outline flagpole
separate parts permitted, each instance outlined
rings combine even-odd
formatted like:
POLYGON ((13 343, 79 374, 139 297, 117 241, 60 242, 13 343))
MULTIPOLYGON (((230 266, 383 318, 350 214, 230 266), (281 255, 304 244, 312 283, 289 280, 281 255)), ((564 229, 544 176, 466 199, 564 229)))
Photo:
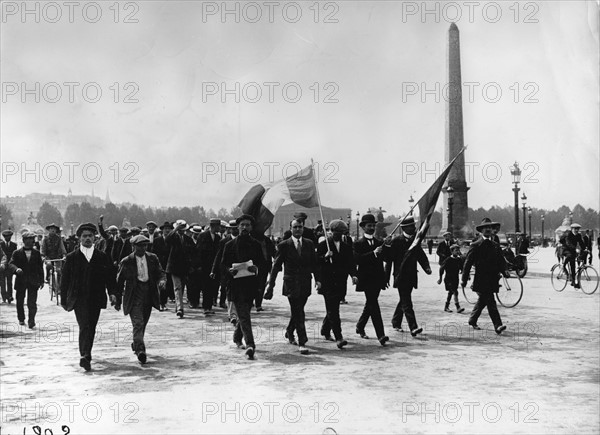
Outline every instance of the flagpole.
POLYGON ((317 196, 317 200, 319 209, 325 237, 325 240, 327 245, 328 251, 331 251, 328 238, 327 236, 326 227, 321 204, 320 197, 317 180, 316 179, 314 172, 314 162, 312 158, 311 159, 311 169, 313 172, 313 177, 317 196))
MULTIPOLYGON (((406 217, 410 215, 414 208, 418 205, 421 200, 423 196, 410 208, 410 209, 408 213, 400 220, 396 226, 388 236, 392 236, 397 230, 406 217)), ((448 165, 448 166, 452 166, 456 160, 467 148, 467 146, 463 146, 463 147, 456 155, 448 165)))

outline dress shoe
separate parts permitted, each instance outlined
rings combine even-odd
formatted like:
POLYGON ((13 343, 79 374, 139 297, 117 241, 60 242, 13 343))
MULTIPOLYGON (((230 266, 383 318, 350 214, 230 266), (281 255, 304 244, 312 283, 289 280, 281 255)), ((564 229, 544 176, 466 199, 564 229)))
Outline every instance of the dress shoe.
POLYGON ((137 356, 138 359, 141 364, 145 364, 147 360, 146 352, 142 351, 138 353, 137 356))
POLYGON ((325 340, 330 341, 335 341, 331 336, 330 334, 321 334, 324 338, 325 340))
POLYGON ((261 307, 257 307, 256 310, 257 312, 261 312, 265 310, 261 307))
POLYGON ((82 357, 81 356, 79 365, 87 372, 91 370, 91 366, 90 359, 89 361, 86 357, 82 357))
POLYGON ((574 286, 575 289, 580 289, 581 287, 579 283, 575 283, 574 286))
POLYGON ((295 345, 299 345, 298 344, 295 339, 293 335, 290 336, 286 330, 285 334, 285 338, 288 339, 289 344, 295 345))
POLYGON ((216 311, 213 311, 212 309, 207 312, 211 315, 217 314, 214 312, 216 311))
POLYGON ((506 330, 506 326, 504 325, 500 325, 499 327, 495 328, 495 332, 499 335, 505 330, 506 330))
POLYGON ((34 329, 36 325, 35 323, 29 323, 28 327, 31 329, 34 329))
POLYGON ((184 315, 183 311, 177 311, 176 315, 181 319, 185 316, 184 315))
POLYGON ((452 309, 451 311, 447 305, 444 309, 445 312, 452 313, 452 309))
POLYGON ((19 321, 19 325, 24 326, 25 324, 25 322, 23 321, 19 321))
POLYGON ((309 351, 306 347, 302 346, 299 346, 299 352, 303 355, 305 355, 309 353, 309 351))
POLYGON ((340 349, 344 349, 342 348, 348 344, 348 342, 347 341, 342 339, 337 341, 337 347, 340 349))
POLYGON ((8 299, 8 303, 11 304, 12 303, 14 299, 11 297, 8 299))
POLYGON ((388 341, 389 341, 389 337, 387 336, 383 336, 378 339, 381 345, 384 346, 385 346, 388 341))
POLYGON ((461 307, 457 307, 457 313, 462 313, 466 310, 465 309, 461 307))
POLYGON ((160 307, 160 311, 166 311, 167 309, 165 305, 161 305, 160 307))
POLYGON ((234 341, 234 343, 238 349, 245 349, 245 347, 241 341, 234 341))
POLYGON ((481 330, 481 329, 477 324, 473 324, 469 323, 470 326, 475 330, 481 330))
POLYGON ((394 330, 398 332, 404 332, 404 331, 401 326, 397 327, 393 327, 394 330))
POLYGON ((356 332, 360 337, 364 339, 368 339, 369 338, 366 334, 364 330, 360 331, 357 327, 356 332))
POLYGON ((414 338, 415 337, 419 334, 423 332, 423 328, 418 328, 411 330, 411 334, 414 338))
POLYGON ((348 302, 344 299, 340 301, 340 304, 348 304, 348 302))
POLYGON ((253 347, 248 347, 246 350, 245 354, 249 360, 253 360, 254 359, 254 355, 255 351, 253 347))

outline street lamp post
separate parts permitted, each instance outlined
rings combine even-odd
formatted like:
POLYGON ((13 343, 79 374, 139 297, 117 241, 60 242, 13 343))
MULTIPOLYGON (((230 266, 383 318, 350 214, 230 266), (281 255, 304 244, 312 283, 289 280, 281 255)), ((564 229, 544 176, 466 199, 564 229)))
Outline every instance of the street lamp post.
POLYGON ((412 208, 414 202, 415 202, 411 194, 410 197, 408 201, 409 203, 409 207, 411 217, 413 215, 412 208))
POLYGON ((453 205, 454 189, 450 186, 449 186, 446 191, 447 191, 448 203, 448 230, 452 235, 451 237, 453 238, 453 205))
POLYGON ((541 227, 542 243, 542 247, 545 247, 544 228, 544 224, 545 218, 544 214, 541 214, 541 227))
POLYGON ((531 207, 528 207, 529 225, 529 239, 531 242, 532 238, 532 211, 531 207))
POLYGON ((514 193, 514 198, 515 220, 515 233, 520 232, 519 223, 519 213, 518 194, 519 190, 520 190, 518 186, 520 182, 521 175, 521 171, 519 167, 517 162, 515 161, 514 165, 510 170, 512 178, 512 182, 514 183, 514 188, 512 189, 514 193))
POLYGON ((526 225, 526 215, 527 209, 526 205, 527 197, 524 192, 521 198, 522 203, 523 217, 523 224, 524 228, 523 229, 523 233, 527 234, 526 225))

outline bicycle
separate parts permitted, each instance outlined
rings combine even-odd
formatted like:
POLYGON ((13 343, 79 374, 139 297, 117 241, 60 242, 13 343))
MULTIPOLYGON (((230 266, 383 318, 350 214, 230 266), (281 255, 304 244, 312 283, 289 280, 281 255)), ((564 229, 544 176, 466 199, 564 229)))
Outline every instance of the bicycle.
POLYGON ((58 276, 61 272, 63 259, 55 259, 51 260, 45 260, 51 263, 49 271, 51 272, 50 278, 49 289, 50 296, 51 302, 54 298, 56 295, 56 304, 60 305, 59 297, 60 293, 60 280, 58 276))
MULTIPOLYGON (((502 276, 499 286, 499 291, 495 295, 498 302, 501 305, 506 308, 513 308, 519 303, 523 295, 523 285, 519 275, 515 271, 509 270, 509 277, 502 276)), ((472 305, 476 303, 477 299, 475 292, 471 291, 472 285, 467 291, 465 286, 462 289, 465 300, 472 305)))
MULTIPOLYGON (((599 283, 599 277, 598 273, 591 265, 587 265, 582 263, 578 267, 575 274, 576 282, 584 293, 590 295, 594 293, 598 289, 599 283)), ((551 280, 553 288, 558 292, 562 292, 570 281, 570 274, 564 263, 560 262, 551 267, 551 280)))

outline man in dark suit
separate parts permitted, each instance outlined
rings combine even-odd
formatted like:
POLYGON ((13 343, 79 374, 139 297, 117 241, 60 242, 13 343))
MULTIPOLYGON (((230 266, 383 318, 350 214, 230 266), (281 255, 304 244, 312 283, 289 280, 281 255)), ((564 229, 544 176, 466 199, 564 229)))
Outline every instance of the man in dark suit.
MULTIPOLYGON (((310 239, 316 247, 318 239, 314 229, 310 228, 305 226, 304 227, 304 231, 302 237, 305 238, 310 239)), ((303 212, 298 212, 293 215, 295 220, 300 220, 304 226, 308 216, 303 212)), ((285 231, 282 239, 286 240, 293 236, 292 235, 293 230, 291 228, 293 221, 290 221, 290 230, 285 231)))
POLYGON ((147 358, 144 337, 147 324, 153 307, 160 310, 159 287, 164 288, 167 279, 156 254, 146 252, 150 240, 141 234, 130 239, 135 251, 122 260, 119 266, 115 296, 110 297, 117 310, 123 305, 124 314, 130 316, 133 328, 133 338, 132 349, 141 363, 145 365, 147 358))
POLYGON ((253 232, 251 236, 261 244, 261 251, 265 260, 265 267, 258 270, 259 289, 255 299, 256 312, 260 312, 263 311, 262 303, 267 282, 268 275, 271 270, 276 251, 275 246, 270 238, 259 232, 253 232))
POLYGON ((164 237, 169 249, 166 272, 171 274, 174 288, 176 309, 176 314, 180 319, 184 317, 183 296, 183 288, 185 284, 190 270, 190 255, 193 248, 193 240, 184 233, 189 227, 184 220, 179 220, 175 222, 174 229, 164 237))
MULTIPOLYGON (((4 271, 0 271, 0 288, 3 302, 11 303, 13 300, 13 273, 10 268, 6 267, 4 271)), ((11 240, 14 233, 10 230, 5 230, 1 232, 4 240, 0 241, 0 248, 3 252, 5 256, 7 265, 10 260, 11 260, 13 252, 17 251, 17 244, 11 240)))
POLYGON ((97 324, 101 310, 107 306, 107 292, 113 295, 115 283, 114 269, 108 256, 104 253, 94 248, 93 243, 96 227, 89 222, 78 226, 76 233, 80 241, 80 245, 78 249, 68 254, 64 265, 61 283, 61 304, 65 310, 70 311, 74 310, 79 328, 79 338, 80 366, 87 371, 91 370, 91 352, 97 324))
POLYGON ((221 238, 218 249, 211 271, 210 278, 220 283, 221 293, 225 292, 229 321, 235 326, 237 322, 237 313, 234 305, 231 300, 230 289, 231 274, 227 273, 227 271, 223 269, 222 262, 225 244, 236 238, 239 234, 237 220, 230 220, 227 226, 228 234, 221 238))
POLYGON ((37 300, 38 290, 44 287, 44 277, 42 257, 39 251, 32 249, 36 236, 33 232, 27 232, 22 235, 23 247, 14 251, 8 267, 17 275, 15 282, 17 315, 20 326, 25 324, 24 301, 27 294, 28 320, 28 325, 32 330, 35 326, 35 317, 37 310, 37 300))
MULTIPOLYGON (((156 232, 154 238, 152 245, 152 251, 159 259, 163 271, 166 270, 169 253, 169 249, 166 244, 164 234, 172 231, 173 227, 170 222, 166 221, 163 225, 159 227, 160 231, 156 232)), ((173 300, 174 298, 173 282, 170 273, 166 273, 166 285, 164 289, 160 289, 160 311, 166 310, 166 305, 170 295, 173 300)))
POLYGON ((304 224, 302 220, 297 219, 291 222, 292 236, 278 245, 278 250, 271 271, 269 284, 264 299, 270 300, 273 296, 273 291, 278 273, 285 267, 283 282, 283 295, 287 297, 291 310, 291 318, 286 331, 286 337, 291 344, 296 344, 294 337, 294 329, 298 334, 299 350, 301 354, 308 354, 308 349, 304 346, 308 340, 305 327, 305 316, 304 307, 311 293, 311 274, 315 277, 317 291, 321 288, 320 277, 320 270, 313 242, 303 237, 304 224))
MULTIPOLYGON (((222 237, 217 233, 220 231, 221 223, 220 219, 216 218, 211 218, 209 222, 209 229, 204 231, 199 235, 196 246, 199 256, 199 282, 202 293, 202 306, 205 315, 211 315, 216 313, 212 310, 213 304, 217 300, 218 285, 218 281, 210 278, 213 264, 219 248, 219 243, 222 237)), ((226 294, 222 293, 221 306, 226 308, 225 301, 226 294)))
POLYGON ((349 227, 341 220, 334 220, 330 223, 331 237, 319 243, 317 253, 321 266, 321 288, 318 292, 324 296, 326 313, 321 329, 321 334, 326 340, 333 341, 331 330, 333 333, 339 349, 347 345, 347 341, 343 339, 340 317, 340 303, 345 296, 348 276, 352 277, 353 284, 357 283, 356 270, 353 255, 352 248, 341 240, 349 227))
POLYGON ((427 275, 432 273, 427 257, 420 244, 419 244, 409 251, 411 245, 415 239, 416 230, 414 218, 408 215, 400 224, 401 234, 392 239, 388 252, 387 276, 390 276, 392 264, 394 269, 394 281, 393 286, 398 289, 400 299, 393 316, 392 321, 393 326, 396 330, 400 330, 404 314, 408 323, 410 332, 413 337, 421 333, 423 329, 418 327, 412 301, 412 290, 418 288, 417 263, 419 263, 427 275))
POLYGON ((462 288, 467 285, 471 268, 475 266, 475 276, 473 282, 472 290, 478 294, 478 299, 471 313, 468 324, 477 330, 481 329, 477 324, 478 319, 486 305, 497 334, 501 334, 506 328, 502 323, 501 318, 496 305, 495 296, 499 288, 498 281, 501 273, 507 276, 506 265, 500 246, 492 240, 493 232, 492 228, 494 224, 489 218, 484 218, 481 224, 475 228, 483 236, 470 245, 465 262, 461 282, 462 288))
POLYGON ((449 232, 445 232, 443 235, 444 240, 440 242, 436 250, 436 253, 438 257, 438 264, 440 265, 444 263, 445 259, 452 255, 450 247, 455 243, 452 238, 452 234, 449 232))
POLYGON ((592 251, 592 246, 593 242, 592 241, 592 237, 589 229, 586 229, 586 231, 582 238, 584 246, 587 251, 587 258, 589 261, 590 266, 592 263, 592 256, 593 258, 592 251))
POLYGON ((222 268, 229 276, 230 298, 236 309, 238 319, 233 337, 234 342, 238 348, 242 348, 242 336, 246 344, 246 354, 249 360, 254 358, 255 346, 251 322, 251 305, 259 290, 260 285, 258 275, 261 268, 265 268, 266 264, 260 243, 250 236, 255 221, 252 216, 244 214, 236 220, 240 232, 239 236, 227 242, 224 248, 221 262, 222 268), (234 263, 244 263, 252 261, 252 264, 242 269, 234 267, 234 263), (248 274, 248 276, 240 276, 248 274))
POLYGON ((147 252, 151 252, 154 253, 154 241, 157 236, 158 235, 156 229, 157 231, 158 225, 153 221, 148 221, 146 224, 146 228, 149 234, 145 237, 147 237, 149 241, 147 248, 147 252))
POLYGON ((356 333, 366 339, 370 338, 365 334, 365 327, 370 317, 377 337, 383 347, 389 339, 385 334, 385 332, 378 299, 380 292, 388 287, 386 274, 384 267, 384 247, 382 242, 374 237, 377 224, 374 214, 364 214, 359 224, 365 234, 353 244, 354 259, 357 266, 357 279, 356 292, 364 292, 366 301, 363 311, 356 326, 356 333))
POLYGON ((104 242, 100 249, 108 255, 110 256, 112 254, 112 250, 114 243, 118 237, 118 228, 114 225, 109 226, 107 230, 104 230, 103 223, 104 216, 100 215, 98 223, 98 229, 101 237, 104 242))
POLYGON ((201 270, 202 262, 201 253, 198 241, 200 236, 203 232, 202 226, 195 225, 188 228, 193 242, 190 253, 190 271, 187 282, 187 297, 190 309, 198 309, 200 302, 201 280, 201 270))
POLYGON ((580 285, 576 281, 575 273, 576 269, 577 248, 584 249, 584 244, 580 233, 579 233, 581 226, 576 223, 572 223, 570 231, 566 231, 559 240, 563 247, 562 252, 565 264, 568 264, 569 268, 569 274, 571 278, 571 285, 576 288, 580 288, 580 285))
POLYGON ((114 242, 112 247, 110 256, 113 264, 117 268, 120 262, 120 261, 132 252, 130 241, 128 237, 129 230, 125 227, 121 227, 119 230, 119 236, 114 242))

